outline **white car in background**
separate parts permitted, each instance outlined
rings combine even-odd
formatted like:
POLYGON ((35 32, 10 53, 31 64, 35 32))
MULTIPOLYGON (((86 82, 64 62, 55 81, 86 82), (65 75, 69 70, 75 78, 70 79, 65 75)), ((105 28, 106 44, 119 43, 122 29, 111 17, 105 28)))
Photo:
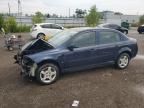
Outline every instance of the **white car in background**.
POLYGON ((45 36, 51 37, 52 36, 55 34, 57 34, 57 33, 62 31, 63 29, 64 31, 64 27, 61 26, 57 24, 49 23, 40 23, 38 24, 34 24, 32 28, 31 29, 31 34, 32 38, 41 38, 45 36))

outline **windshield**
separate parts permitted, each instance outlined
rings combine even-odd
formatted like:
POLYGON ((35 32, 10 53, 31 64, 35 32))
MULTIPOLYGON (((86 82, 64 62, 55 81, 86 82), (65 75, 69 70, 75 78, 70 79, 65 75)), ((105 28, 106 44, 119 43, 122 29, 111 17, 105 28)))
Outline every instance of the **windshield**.
POLYGON ((57 47, 63 44, 68 40, 72 37, 70 36, 72 36, 78 32, 75 31, 74 31, 67 30, 63 31, 57 34, 47 42, 50 43, 52 46, 57 47))

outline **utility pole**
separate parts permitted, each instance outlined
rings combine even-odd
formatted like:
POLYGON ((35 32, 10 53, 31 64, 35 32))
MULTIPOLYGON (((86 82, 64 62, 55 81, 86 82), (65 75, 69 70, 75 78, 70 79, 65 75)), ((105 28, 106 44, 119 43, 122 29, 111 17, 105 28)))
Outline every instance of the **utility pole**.
POLYGON ((70 17, 70 7, 69 9, 69 19, 70 17))
POLYGON ((21 19, 22 13, 21 1, 19 0, 18 1, 18 16, 20 20, 20 35, 21 33, 22 21, 21 19))
POLYGON ((9 15, 10 17, 11 12, 11 8, 9 3, 8 3, 9 15))
POLYGON ((18 16, 20 16, 20 4, 21 4, 20 0, 18 0, 18 16))

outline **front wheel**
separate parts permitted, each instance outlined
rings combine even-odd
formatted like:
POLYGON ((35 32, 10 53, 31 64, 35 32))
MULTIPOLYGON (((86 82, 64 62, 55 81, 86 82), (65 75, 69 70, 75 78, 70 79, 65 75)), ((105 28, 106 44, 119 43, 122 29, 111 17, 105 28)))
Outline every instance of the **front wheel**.
POLYGON ((129 54, 125 53, 124 53, 120 54, 120 55, 117 60, 115 65, 116 65, 117 68, 121 69, 125 69, 129 64, 130 58, 129 54))
POLYGON ((40 83, 45 84, 51 84, 57 80, 59 76, 59 70, 58 66, 55 65, 50 63, 45 63, 47 64, 43 64, 43 65, 39 67, 38 71, 36 73, 36 78, 40 83))

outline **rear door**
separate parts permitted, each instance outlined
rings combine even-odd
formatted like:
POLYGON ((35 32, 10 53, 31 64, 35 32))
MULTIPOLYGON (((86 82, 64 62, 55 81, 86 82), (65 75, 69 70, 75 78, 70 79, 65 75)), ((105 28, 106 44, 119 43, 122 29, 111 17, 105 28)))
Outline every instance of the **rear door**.
POLYGON ((43 24, 42 26, 41 24, 42 30, 41 32, 48 36, 51 36, 52 34, 52 25, 50 24, 43 24))
POLYGON ((120 41, 120 34, 116 32, 107 30, 101 30, 97 32, 98 38, 98 42, 97 46, 95 50, 95 54, 94 52, 96 59, 95 57, 96 64, 101 64, 114 61, 117 56, 119 48, 118 45, 120 41))
POLYGON ((54 35, 61 31, 62 31, 62 27, 58 25, 54 24, 51 24, 51 34, 54 35))

